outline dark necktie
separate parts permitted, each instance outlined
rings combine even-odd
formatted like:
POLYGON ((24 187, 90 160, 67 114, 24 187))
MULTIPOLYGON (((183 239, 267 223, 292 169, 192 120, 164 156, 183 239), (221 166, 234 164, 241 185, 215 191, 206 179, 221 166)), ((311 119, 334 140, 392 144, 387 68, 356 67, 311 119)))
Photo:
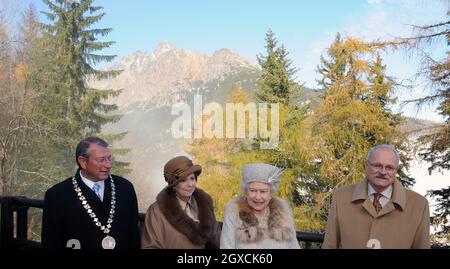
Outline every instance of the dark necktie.
POLYGON ((374 196, 373 205, 377 213, 382 209, 382 205, 381 205, 380 201, 379 201, 382 195, 381 193, 374 193, 374 196))

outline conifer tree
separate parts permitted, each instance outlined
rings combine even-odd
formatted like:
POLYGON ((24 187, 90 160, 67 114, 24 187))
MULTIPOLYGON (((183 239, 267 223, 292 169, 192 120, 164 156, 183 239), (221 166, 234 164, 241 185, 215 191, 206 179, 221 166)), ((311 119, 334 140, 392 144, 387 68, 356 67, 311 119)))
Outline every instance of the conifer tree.
MULTIPOLYGON (((450 41, 450 20, 438 22, 434 24, 418 26, 415 27, 415 35, 408 38, 403 38, 394 42, 406 46, 422 57, 422 64, 418 74, 428 82, 426 96, 412 101, 417 103, 419 107, 428 104, 438 104, 436 109, 439 114, 444 118, 444 122, 434 126, 418 139, 420 146, 419 156, 424 160, 430 164, 428 170, 430 174, 438 172, 444 173, 448 173, 450 169, 450 51, 448 50, 438 59, 433 58, 427 49, 430 44, 441 41, 445 42, 448 48, 450 41)), ((436 212, 432 219, 432 223, 440 228, 434 236, 435 244, 450 245, 450 186, 439 190, 430 190, 430 195, 436 199, 436 212)), ((447 19, 450 15, 450 11, 447 11, 447 19)))
POLYGON ((301 176, 301 184, 305 198, 303 200, 309 202, 315 209, 315 216, 325 223, 327 210, 333 191, 338 187, 356 183, 364 178, 364 170, 365 160, 368 150, 376 144, 392 144, 400 151, 401 157, 398 178, 407 186, 413 185, 413 179, 407 176, 408 160, 405 138, 398 129, 401 118, 390 110, 389 105, 394 103, 395 99, 391 98, 394 82, 385 75, 381 59, 374 48, 360 40, 349 37, 343 40, 339 34, 328 50, 328 58, 323 57, 318 72, 323 76, 319 82, 323 88, 323 100, 319 107, 309 118, 312 126, 309 139, 310 149, 305 152, 304 166, 309 168, 301 176))
MULTIPOLYGON (((112 28, 95 28, 94 25, 102 19, 105 13, 101 13, 102 7, 92 5, 92 0, 71 1, 67 0, 44 0, 50 12, 43 12, 51 23, 42 25, 45 31, 44 36, 48 41, 54 53, 51 77, 56 83, 50 87, 46 87, 42 102, 51 106, 40 112, 49 117, 50 128, 57 131, 56 147, 63 152, 60 164, 67 169, 66 172, 73 170, 74 165, 73 158, 75 145, 81 138, 92 135, 99 135, 105 137, 105 135, 100 134, 102 126, 109 123, 114 123, 120 119, 120 115, 111 114, 118 108, 115 104, 109 104, 103 103, 109 98, 117 96, 120 92, 119 90, 101 90, 89 87, 87 81, 91 79, 102 79, 115 76, 121 72, 116 70, 106 71, 96 69, 96 64, 104 61, 108 62, 114 59, 115 55, 101 55, 95 53, 110 46, 115 42, 109 41, 98 41, 97 36, 105 36, 111 32, 112 28)), ((127 172, 126 163, 116 163, 112 166, 114 170, 121 174, 127 172)), ((120 140, 126 133, 106 136, 108 141, 120 140)), ((123 153, 127 151, 123 149, 119 151, 113 149, 113 153, 123 153)))
MULTIPOLYGON (((423 160, 430 164, 428 170, 430 174, 438 172, 447 174, 450 169, 450 89, 449 85, 450 65, 450 59, 448 50, 441 56, 433 56, 434 53, 430 51, 430 45, 442 42, 448 46, 450 43, 450 21, 448 18, 450 15, 450 11, 447 11, 447 19, 428 25, 413 26, 413 34, 409 37, 405 37, 374 43, 379 46, 397 49, 405 49, 421 59, 418 72, 416 77, 424 78, 427 83, 424 96, 420 98, 406 101, 409 103, 415 103, 418 108, 431 104, 437 104, 436 111, 444 117, 444 122, 419 130, 423 133, 417 140, 419 149, 418 156, 423 160)), ((438 244, 449 245, 450 239, 450 186, 439 190, 433 190, 429 191, 430 196, 435 198, 437 203, 436 206, 435 214, 432 218, 432 223, 440 228, 433 236, 434 243, 438 244)))
POLYGON ((292 63, 288 57, 288 53, 283 45, 277 46, 278 42, 273 32, 269 30, 266 36, 266 55, 258 55, 258 61, 262 69, 260 78, 258 82, 259 87, 256 92, 257 102, 278 103, 280 108, 279 119, 279 142, 278 147, 271 149, 260 149, 256 146, 251 150, 244 151, 242 154, 259 157, 260 162, 266 162, 277 166, 286 170, 285 171, 280 181, 279 192, 275 194, 290 201, 297 229, 308 230, 313 230, 318 228, 317 223, 313 221, 309 221, 309 216, 305 212, 299 191, 299 175, 303 172, 302 159, 304 155, 303 151, 305 150, 304 137, 308 128, 308 124, 305 119, 310 110, 309 105, 300 102, 302 92, 302 88, 295 80, 295 75, 298 69, 291 67, 292 63))
POLYGON ((266 46, 265 46, 267 55, 261 54, 257 55, 258 62, 262 69, 260 77, 258 81, 259 88, 256 93, 257 98, 260 102, 290 104, 291 99, 298 97, 299 86, 294 81, 294 76, 297 70, 291 67, 292 62, 288 58, 288 54, 284 46, 277 47, 278 42, 273 32, 269 30, 266 35, 266 46))
POLYGON ((111 61, 116 56, 110 55, 99 55, 94 53, 112 45, 113 41, 101 42, 97 41, 96 35, 105 36, 113 29, 109 28, 100 29, 92 28, 95 23, 101 20, 105 13, 94 15, 103 8, 92 6, 92 0, 71 1, 61 0, 52 1, 44 0, 51 12, 43 12, 53 24, 46 24, 44 27, 53 40, 57 62, 61 70, 61 80, 65 82, 58 89, 63 96, 64 103, 59 104, 64 114, 67 125, 65 131, 67 135, 79 134, 80 137, 100 132, 102 125, 118 120, 118 116, 108 116, 104 114, 118 109, 116 105, 105 104, 100 102, 110 97, 117 95, 119 91, 94 89, 88 87, 86 80, 92 76, 99 79, 117 75, 119 71, 102 71, 95 69, 95 65, 102 61, 111 61))

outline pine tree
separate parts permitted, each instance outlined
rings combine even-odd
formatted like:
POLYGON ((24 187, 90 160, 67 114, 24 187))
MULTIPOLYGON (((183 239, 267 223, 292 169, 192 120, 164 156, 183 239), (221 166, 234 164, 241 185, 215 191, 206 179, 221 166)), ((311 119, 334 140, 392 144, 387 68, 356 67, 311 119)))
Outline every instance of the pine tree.
POLYGON ((318 220, 325 224, 327 210, 333 191, 338 187, 359 182, 364 176, 364 167, 367 151, 376 144, 393 144, 402 154, 398 178, 407 186, 412 185, 412 179, 407 176, 408 160, 405 144, 406 140, 397 128, 401 120, 399 116, 392 113, 388 106, 396 101, 389 97, 393 89, 394 82, 384 74, 384 67, 380 58, 373 47, 357 39, 351 37, 344 39, 338 34, 334 42, 328 49, 328 59, 322 58, 322 64, 318 67, 318 71, 322 76, 320 83, 323 88, 323 100, 319 107, 308 119, 311 123, 311 131, 307 141, 310 145, 310 149, 305 151, 304 165, 305 171, 301 176, 304 201, 310 203, 318 220))
POLYGON ((69 142, 69 138, 62 135, 58 128, 58 124, 64 120, 60 113, 60 108, 57 104, 64 97, 55 93, 62 83, 60 79, 62 71, 59 67, 55 57, 52 37, 45 33, 37 19, 35 8, 31 5, 24 15, 20 27, 20 45, 18 49, 18 60, 23 69, 23 88, 29 98, 27 105, 27 114, 30 118, 31 128, 27 128, 27 145, 21 149, 21 157, 17 172, 21 182, 19 189, 20 193, 29 197, 40 198, 46 189, 56 182, 67 176, 67 170, 73 167, 73 161, 69 164, 68 156, 64 149, 69 142))
MULTIPOLYGON (((429 173, 438 172, 444 173, 450 171, 450 89, 449 85, 450 65, 450 52, 447 50, 441 59, 435 59, 429 49, 430 45, 443 41, 448 45, 450 44, 450 22, 448 19, 430 25, 414 26, 413 35, 409 37, 399 38, 392 40, 377 42, 377 46, 398 49, 403 48, 422 59, 417 76, 425 79, 429 83, 426 87, 426 96, 416 99, 408 100, 409 103, 415 103, 418 108, 430 104, 438 104, 436 111, 445 118, 443 123, 434 125, 421 131, 427 133, 421 135, 417 140, 419 149, 418 154, 420 158, 430 164, 428 169, 429 173)), ((439 190, 433 190, 429 191, 429 195, 437 200, 435 214, 432 218, 432 223, 440 228, 432 237, 436 244, 449 245, 450 239, 450 196, 450 186, 439 190)), ((447 11, 447 17, 450 17, 450 11, 447 11)))
POLYGON ((341 52, 343 51, 336 48, 342 45, 343 41, 340 33, 337 33, 334 42, 334 47, 330 47, 328 50, 329 60, 322 56, 320 58, 321 65, 317 67, 317 72, 323 77, 316 82, 321 86, 324 91, 325 95, 329 93, 330 86, 337 82, 337 80, 344 76, 345 72, 346 63, 345 54, 341 52))
MULTIPOLYGON (((448 45, 450 44, 450 20, 438 22, 434 24, 418 26, 414 26, 414 36, 381 42, 376 42, 379 47, 388 47, 396 49, 401 48, 405 48, 423 59, 418 72, 418 76, 424 78, 428 81, 427 90, 429 90, 426 96, 418 99, 408 101, 417 103, 418 107, 428 104, 438 103, 437 111, 444 117, 445 122, 436 127, 432 126, 431 134, 422 136, 419 140, 423 146, 419 155, 426 161, 430 163, 429 172, 437 171, 442 172, 450 169, 450 126, 450 89, 449 85, 450 65, 449 52, 448 49, 441 59, 434 59, 428 49, 431 44, 443 41, 448 45)), ((447 11, 447 17, 450 17, 450 11, 447 11)))
POLYGON ((258 60, 262 70, 260 78, 258 82, 259 87, 256 93, 257 101, 261 102, 278 103, 280 107, 279 120, 279 144, 277 148, 269 150, 263 150, 256 147, 241 153, 244 155, 255 156, 257 161, 270 163, 286 170, 285 171, 280 181, 278 195, 290 202, 297 230, 317 230, 319 227, 317 222, 309 220, 310 216, 302 203, 299 185, 299 175, 303 173, 302 161, 305 148, 309 147, 305 142, 306 131, 309 127, 309 123, 305 121, 306 116, 310 110, 309 106, 300 102, 302 91, 301 87, 295 80, 296 69, 291 67, 292 63, 288 57, 288 53, 284 46, 277 46, 277 41, 273 32, 269 30, 266 36, 266 51, 267 55, 259 55, 258 60))
POLYGON ((112 29, 111 28, 99 29, 91 29, 92 25, 101 20, 105 13, 92 15, 103 8, 92 6, 92 0, 74 1, 67 1, 59 0, 55 1, 43 0, 53 13, 44 12, 48 19, 55 22, 44 26, 48 34, 52 35, 56 51, 56 57, 62 70, 62 80, 66 82, 59 89, 64 96, 65 102, 62 106, 68 125, 65 131, 71 136, 76 133, 85 136, 100 132, 102 125, 118 120, 118 116, 107 116, 103 114, 116 110, 118 106, 104 104, 100 102, 119 93, 117 91, 92 89, 86 85, 86 80, 92 76, 99 79, 117 75, 119 71, 102 71, 94 69, 94 65, 102 61, 111 61, 116 56, 94 54, 94 52, 111 46, 114 42, 96 42, 96 35, 106 36, 112 29))
POLYGON ((265 46, 267 55, 260 54, 257 56, 258 62, 262 69, 261 75, 258 81, 259 88, 255 95, 260 102, 290 104, 291 99, 298 97, 299 86, 294 81, 294 76, 297 70, 291 67, 292 62, 288 58, 288 54, 284 46, 277 47, 278 42, 273 32, 269 30, 266 35, 266 46, 265 46))
MULTIPOLYGON (((376 58, 371 65, 371 69, 369 73, 368 80, 370 86, 369 93, 365 101, 380 109, 383 116, 389 126, 396 129, 405 121, 400 114, 393 113, 390 107, 395 104, 397 100, 395 98, 391 97, 396 84, 395 80, 390 77, 386 76, 385 72, 386 66, 382 64, 382 59, 378 53, 376 53, 376 58)), ((416 181, 405 172, 409 169, 409 162, 411 161, 411 157, 405 154, 408 150, 406 143, 396 143, 395 145, 400 153, 401 163, 398 172, 398 179, 406 186, 412 186, 416 181)), ((400 141, 406 141, 406 137, 397 132, 396 134, 400 139, 400 141)), ((374 142, 377 137, 371 137, 374 142)))
MULTIPOLYGON (((45 30, 45 35, 54 51, 54 61, 52 77, 56 83, 51 87, 47 87, 45 97, 42 102, 52 102, 52 106, 41 111, 51 119, 49 128, 58 131, 57 147, 65 153, 62 157, 62 166, 67 168, 66 173, 74 168, 73 158, 75 145, 81 138, 92 135, 106 136, 100 134, 102 126, 109 123, 114 123, 120 119, 120 115, 111 114, 118 108, 115 104, 102 103, 109 98, 117 96, 120 92, 116 90, 100 90, 89 87, 87 81, 91 79, 102 79, 115 76, 121 71, 102 71, 95 68, 96 64, 103 61, 111 61, 116 57, 112 55, 100 55, 94 52, 110 47, 114 42, 110 41, 102 42, 97 40, 97 35, 104 36, 111 32, 111 28, 98 29, 92 26, 102 19, 105 13, 98 14, 103 8, 92 5, 92 0, 71 1, 67 0, 43 0, 51 12, 43 12, 51 23, 42 25, 45 30), (53 96, 48 100, 48 95, 53 96)), ((114 170, 121 169, 121 174, 127 171, 125 167, 127 163, 114 162, 114 170)), ((110 142, 114 140, 120 140, 126 133, 107 136, 110 142)), ((126 149, 112 151, 117 154, 124 153, 126 149)))
MULTIPOLYGON (((448 46, 450 43, 450 21, 448 20, 429 25, 415 26, 415 36, 394 41, 394 45, 406 45, 408 49, 411 49, 423 58, 421 68, 418 73, 429 82, 428 87, 429 91, 426 97, 410 101, 416 102, 419 107, 431 103, 437 103, 437 111, 445 120, 444 122, 432 127, 427 134, 421 136, 418 140, 420 144, 419 156, 431 165, 428 170, 431 175, 434 172, 448 173, 450 169, 450 52, 448 49, 441 59, 434 59, 427 51, 427 47, 434 42, 438 42, 442 39, 448 46)), ((450 245, 450 186, 439 190, 431 190, 428 194, 436 199, 436 212, 432 219, 432 223, 440 228, 433 236, 436 244, 450 245)), ((450 16, 449 10, 446 17, 450 16)))

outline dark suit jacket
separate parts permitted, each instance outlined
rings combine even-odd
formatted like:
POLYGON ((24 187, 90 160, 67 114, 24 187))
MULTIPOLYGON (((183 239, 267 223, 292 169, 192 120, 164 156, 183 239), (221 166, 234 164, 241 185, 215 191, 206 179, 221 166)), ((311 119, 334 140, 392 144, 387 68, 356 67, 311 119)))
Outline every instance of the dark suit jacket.
MULTIPOLYGON (((55 185, 47 191, 45 195, 43 216, 42 233, 42 243, 44 248, 66 248, 68 240, 75 239, 79 241, 81 249, 102 249, 101 243, 105 235, 96 225, 82 205, 74 189, 71 177, 64 181, 55 185)), ((115 239, 116 243, 115 249, 135 248, 139 248, 140 240, 138 226, 138 208, 136 195, 132 184, 127 180, 118 176, 112 175, 115 184, 116 196, 115 212, 109 235, 115 239)), ((105 180, 105 189, 103 202, 98 198, 94 191, 84 184, 79 175, 78 170, 75 177, 82 192, 92 209, 99 219, 102 225, 106 225, 109 214, 111 199, 111 179, 105 180)))

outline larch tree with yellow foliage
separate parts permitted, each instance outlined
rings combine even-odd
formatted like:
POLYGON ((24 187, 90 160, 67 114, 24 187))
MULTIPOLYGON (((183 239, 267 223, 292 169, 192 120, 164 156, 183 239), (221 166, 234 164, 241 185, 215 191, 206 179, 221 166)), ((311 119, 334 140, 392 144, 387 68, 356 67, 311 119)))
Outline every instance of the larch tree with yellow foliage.
POLYGON ((321 63, 317 70, 323 77, 318 81, 323 91, 322 102, 318 108, 308 119, 312 125, 307 139, 308 149, 304 151, 304 166, 306 172, 301 175, 301 188, 303 192, 303 200, 309 204, 314 216, 321 222, 323 229, 326 221, 328 207, 334 191, 339 187, 360 182, 364 177, 365 162, 368 150, 376 144, 392 144, 400 151, 401 157, 398 178, 404 185, 411 186, 414 180, 407 175, 408 162, 407 141, 404 135, 400 132, 399 127, 402 120, 400 116, 391 111, 390 106, 395 103, 395 99, 391 97, 395 84, 393 80, 385 75, 385 67, 375 47, 360 40, 350 37, 343 39, 338 33, 336 38, 327 51, 328 57, 321 57, 321 63))
MULTIPOLYGON (((198 186, 210 194, 213 199, 217 219, 222 220, 224 215, 225 205, 234 197, 241 194, 241 171, 242 167, 245 163, 258 160, 255 153, 252 157, 242 152, 245 149, 251 148, 254 141, 247 138, 205 138, 195 139, 190 142, 186 148, 186 152, 195 157, 193 162, 201 164, 203 168, 202 174, 198 182, 198 186)), ((227 98, 227 103, 247 105, 250 101, 248 96, 241 86, 233 84, 231 95, 227 98)), ((237 123, 236 113, 232 124, 236 127, 237 123)), ((225 114, 223 122, 227 122, 226 117, 231 115, 225 114)), ((209 117, 204 115, 203 121, 205 122, 209 117)), ((246 125, 246 133, 248 133, 248 124, 246 125)), ((248 118, 246 118, 246 122, 248 123, 248 118)))

